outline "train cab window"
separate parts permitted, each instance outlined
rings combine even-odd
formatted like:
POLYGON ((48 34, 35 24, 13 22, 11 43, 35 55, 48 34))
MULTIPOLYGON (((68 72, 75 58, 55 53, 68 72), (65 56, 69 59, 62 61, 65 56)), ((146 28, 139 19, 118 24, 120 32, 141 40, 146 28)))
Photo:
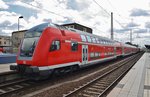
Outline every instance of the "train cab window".
POLYGON ((92 42, 91 37, 90 36, 86 36, 88 41, 88 42, 92 42))
POLYGON ((73 51, 77 51, 78 49, 78 43, 76 42, 71 42, 71 50, 73 51))
POLYGON ((82 41, 86 42, 86 38, 85 35, 81 35, 81 37, 82 41))
POLYGON ((54 42, 53 40, 51 47, 50 46, 50 51, 53 51, 61 49, 60 48, 60 41, 56 40, 54 42))

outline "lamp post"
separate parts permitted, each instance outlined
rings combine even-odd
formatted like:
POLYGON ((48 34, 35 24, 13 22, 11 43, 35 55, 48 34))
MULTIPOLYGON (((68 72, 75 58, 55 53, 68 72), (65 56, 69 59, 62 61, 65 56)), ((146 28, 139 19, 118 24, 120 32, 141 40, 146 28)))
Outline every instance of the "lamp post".
POLYGON ((21 15, 18 19, 18 32, 19 30, 19 19, 24 17, 22 16, 21 15))

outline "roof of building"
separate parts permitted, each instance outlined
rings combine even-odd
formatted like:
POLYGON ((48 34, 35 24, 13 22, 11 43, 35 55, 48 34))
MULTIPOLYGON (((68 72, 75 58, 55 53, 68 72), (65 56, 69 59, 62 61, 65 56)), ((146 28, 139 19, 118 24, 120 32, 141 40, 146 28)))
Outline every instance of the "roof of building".
POLYGON ((74 25, 78 25, 86 28, 91 29, 91 28, 77 23, 69 23, 67 24, 62 24, 62 26, 74 25))
POLYGON ((11 33, 14 34, 12 33, 24 32, 28 30, 26 30, 21 30, 19 31, 15 31, 11 33))

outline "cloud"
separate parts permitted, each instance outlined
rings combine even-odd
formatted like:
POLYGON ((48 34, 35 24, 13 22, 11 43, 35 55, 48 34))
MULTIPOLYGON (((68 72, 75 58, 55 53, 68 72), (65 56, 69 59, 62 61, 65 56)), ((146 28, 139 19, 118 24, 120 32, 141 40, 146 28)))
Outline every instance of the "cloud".
POLYGON ((85 0, 68 0, 67 3, 67 8, 70 9, 80 11, 82 11, 86 9, 90 6, 89 1, 85 0))
POLYGON ((7 20, 3 21, 1 24, 0 22, 0 27, 6 27, 12 24, 11 23, 11 22, 7 20))
POLYGON ((145 24, 145 28, 150 28, 150 22, 146 22, 145 24))
POLYGON ((32 7, 32 6, 20 1, 13 1, 15 2, 8 3, 9 7, 7 10, 5 10, 3 11, 14 12, 23 16, 25 17, 23 18, 29 18, 31 16, 37 17, 37 13, 40 12, 39 9, 38 9, 34 7, 32 7))
POLYGON ((7 36, 11 36, 11 33, 9 33, 13 31, 11 30, 0 29, 0 35, 7 36))
POLYGON ((3 9, 8 9, 9 7, 4 1, 0 0, 0 10, 3 9))
POLYGON ((130 31, 130 29, 128 28, 124 29, 114 29, 114 32, 120 33, 124 33, 130 31))
POLYGON ((147 29, 137 29, 139 30, 134 30, 134 33, 146 33, 147 31, 147 29))
POLYGON ((131 28, 140 26, 140 25, 133 22, 128 23, 125 27, 127 28, 131 28))
POLYGON ((131 10, 131 12, 130 16, 136 17, 137 16, 150 16, 150 14, 148 10, 139 9, 135 8, 136 9, 131 10))

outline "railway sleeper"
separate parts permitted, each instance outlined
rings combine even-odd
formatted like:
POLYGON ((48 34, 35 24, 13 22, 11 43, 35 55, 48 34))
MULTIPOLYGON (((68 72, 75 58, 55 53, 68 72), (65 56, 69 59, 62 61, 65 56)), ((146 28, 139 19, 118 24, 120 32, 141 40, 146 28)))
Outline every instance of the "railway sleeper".
POLYGON ((16 89, 12 87, 8 87, 8 90, 9 88, 11 92, 12 91, 16 90, 16 89))
POLYGON ((99 88, 97 89, 101 90, 106 89, 107 86, 99 86, 99 88))
POLYGON ((83 94, 90 94, 91 96, 98 95, 101 93, 93 91, 88 90, 84 90, 83 94))
POLYGON ((105 88, 96 89, 94 88, 88 88, 87 90, 89 91, 98 92, 98 93, 103 91, 105 88))
POLYGON ((23 86, 21 85, 15 85, 16 87, 23 88, 23 86))
POLYGON ((90 94, 86 94, 82 93, 84 94, 79 94, 78 97, 91 97, 91 95, 90 94))
MULTIPOLYGON (((100 89, 101 86, 93 85, 94 86, 90 86, 93 88, 100 89)), ((105 88, 105 87, 104 86, 104 88, 105 88)))
POLYGON ((25 86, 29 86, 31 85, 27 83, 23 83, 20 85, 25 86))
POLYGON ((111 84, 109 83, 101 82, 103 83, 95 83, 96 86, 101 86, 106 87, 111 84))
POLYGON ((99 88, 100 89, 96 88, 90 87, 86 90, 92 90, 99 91, 101 89, 99 88))

